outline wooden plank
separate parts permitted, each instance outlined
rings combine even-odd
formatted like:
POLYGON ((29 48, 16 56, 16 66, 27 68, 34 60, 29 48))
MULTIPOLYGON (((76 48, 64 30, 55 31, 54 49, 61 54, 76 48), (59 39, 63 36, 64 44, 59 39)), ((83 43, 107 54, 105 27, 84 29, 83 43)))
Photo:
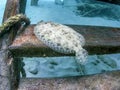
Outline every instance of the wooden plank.
POLYGON ((22 13, 24 14, 25 12, 26 4, 27 0, 7 0, 5 9, 4 13, 3 22, 8 19, 8 18, 17 14, 22 13))
MULTIPOLYGON (((88 52, 90 54, 100 54, 115 53, 119 53, 120 51, 120 28, 105 27, 91 26, 87 26, 71 25, 67 25, 69 26, 75 30, 80 33, 85 37, 86 41, 86 43, 84 47, 88 52)), ((16 56, 59 56, 64 55, 56 52, 55 52, 49 48, 36 38, 33 32, 33 29, 35 25, 30 25, 32 26, 27 27, 23 33, 16 37, 12 44, 9 48, 9 49, 15 57, 16 56)))
POLYGON ((13 16, 19 13, 19 1, 21 0, 7 0, 6 6, 3 19, 3 22, 6 20, 11 16, 13 16))
POLYGON ((91 76, 79 77, 75 77, 59 78, 44 79, 36 78, 38 79, 32 78, 28 79, 22 78, 20 81, 19 88, 16 90, 120 90, 120 71, 114 71, 112 72, 105 73, 103 74, 99 74, 91 76))
MULTIPOLYGON (((0 66, 0 70, 4 69, 8 70, 7 73, 8 73, 7 76, 8 74, 7 78, 6 76, 3 77, 9 80, 7 81, 2 81, 5 83, 1 83, 0 86, 4 86, 6 83, 6 87, 1 87, 4 88, 0 90, 17 90, 14 88, 16 88, 18 83, 17 83, 19 79, 18 75, 15 73, 18 71, 15 71, 15 68, 18 68, 14 66, 12 60, 13 62, 13 58, 9 52, 8 47, 12 42, 14 39, 19 28, 20 24, 16 25, 13 25, 15 26, 8 29, 11 29, 9 33, 4 34, 0 39, 1 39, 0 42, 1 46, 0 48, 0 52, 6 51, 4 52, 5 53, 0 55, 1 59, 1 62, 5 62, 6 65, 2 68, 0 66), (5 54, 6 57, 2 56, 5 54)), ((19 4, 20 0, 7 0, 6 7, 4 13, 4 15, 3 22, 7 20, 8 18, 17 14, 21 11, 19 11, 20 9, 20 8, 19 4)))

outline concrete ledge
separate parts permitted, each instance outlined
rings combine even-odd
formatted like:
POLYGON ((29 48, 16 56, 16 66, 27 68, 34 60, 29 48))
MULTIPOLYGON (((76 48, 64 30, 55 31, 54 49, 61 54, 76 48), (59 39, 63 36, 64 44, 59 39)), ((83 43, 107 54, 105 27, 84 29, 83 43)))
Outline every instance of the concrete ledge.
MULTIPOLYGON (((72 28, 83 35, 85 37, 86 41, 86 43, 84 47, 89 53, 90 54, 102 54, 106 53, 104 54, 111 53, 116 53, 120 52, 120 28, 103 27, 91 26, 86 26, 72 25, 68 25, 72 28)), ((15 39, 12 44, 9 48, 9 49, 15 57, 16 56, 58 56, 62 55, 62 56, 64 55, 56 52, 55 52, 49 48, 36 38, 33 32, 34 25, 27 27, 24 32, 23 32, 15 38, 15 39)))
POLYGON ((19 86, 18 90, 120 90, 120 71, 112 71, 114 72, 110 72, 102 74, 95 75, 91 76, 79 77, 74 77, 62 78, 42 79, 24 79, 24 78, 20 80, 19 86))

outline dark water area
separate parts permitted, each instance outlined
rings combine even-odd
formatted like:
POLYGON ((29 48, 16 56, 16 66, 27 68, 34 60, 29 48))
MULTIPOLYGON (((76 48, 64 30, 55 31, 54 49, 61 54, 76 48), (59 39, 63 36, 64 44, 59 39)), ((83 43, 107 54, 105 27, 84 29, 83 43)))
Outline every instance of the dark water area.
POLYGON ((35 6, 31 6, 31 2, 29 1, 27 2, 26 15, 30 17, 31 21, 31 23, 35 24, 36 23, 42 20, 45 21, 51 21, 63 24, 83 25, 101 26, 116 27, 120 27, 120 6, 118 5, 102 2, 97 1, 93 0, 38 0, 38 5, 35 6))
POLYGON ((76 13, 81 16, 84 17, 101 17, 105 19, 111 20, 115 20, 120 21, 120 14, 119 16, 120 12, 120 8, 119 10, 120 7, 116 5, 104 3, 84 3, 78 6, 77 7, 76 13))

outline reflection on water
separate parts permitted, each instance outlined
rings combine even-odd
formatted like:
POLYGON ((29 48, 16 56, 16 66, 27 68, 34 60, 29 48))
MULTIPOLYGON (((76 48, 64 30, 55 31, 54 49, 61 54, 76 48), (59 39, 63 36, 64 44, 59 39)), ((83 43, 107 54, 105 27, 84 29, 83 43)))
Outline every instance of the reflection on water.
MULTIPOLYGON (((24 68, 26 73, 26 77, 36 77, 34 78, 38 77, 43 78, 48 77, 46 78, 53 77, 59 77, 74 76, 78 76, 82 75, 78 72, 76 63, 75 62, 74 57, 69 57, 65 56, 67 57, 53 57, 49 58, 51 57, 41 58, 35 57, 29 58, 25 57, 24 56, 23 61, 25 64, 26 65, 22 67, 24 68)), ((85 75, 96 74, 96 73, 100 73, 108 71, 116 70, 120 70, 120 55, 118 54, 112 54, 110 55, 93 55, 88 57, 88 60, 85 65, 84 69, 85 75)))

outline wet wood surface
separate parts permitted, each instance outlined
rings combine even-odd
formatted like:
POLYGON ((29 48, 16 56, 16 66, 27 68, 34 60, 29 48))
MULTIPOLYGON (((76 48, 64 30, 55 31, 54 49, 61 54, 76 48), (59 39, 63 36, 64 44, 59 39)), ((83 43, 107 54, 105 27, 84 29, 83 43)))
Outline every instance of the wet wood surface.
MULTIPOLYGON (((116 53, 120 53, 120 28, 105 27, 91 26, 85 26, 71 25, 67 25, 69 26, 75 30, 80 33, 85 37, 86 43, 84 47, 88 52, 90 54, 105 54, 116 53)), ((34 26, 36 25, 32 25, 28 27, 27 27, 24 32, 17 36, 10 47, 9 48, 9 49, 15 57, 16 56, 60 56, 65 54, 62 54, 55 52, 45 45, 40 41, 37 39, 33 32, 34 26)), ((71 55, 73 55, 72 53, 71 55)))

